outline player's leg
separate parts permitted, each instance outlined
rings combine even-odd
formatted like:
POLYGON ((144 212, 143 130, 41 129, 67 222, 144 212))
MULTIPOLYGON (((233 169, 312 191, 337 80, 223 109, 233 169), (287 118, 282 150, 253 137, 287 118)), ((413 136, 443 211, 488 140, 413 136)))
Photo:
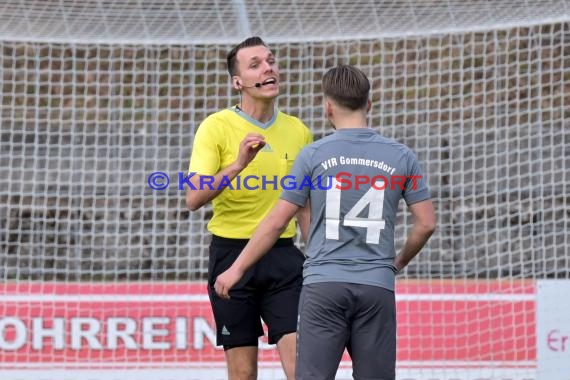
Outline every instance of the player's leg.
POLYGON ((302 286, 302 267, 304 260, 304 256, 293 244, 292 239, 281 239, 258 264, 258 270, 256 274, 258 287, 264 290, 261 302, 261 315, 268 327, 268 342, 277 345, 283 369, 287 378, 291 380, 295 379, 296 336, 299 299, 302 286))
POLYGON ((213 287, 217 276, 230 267, 240 253, 245 241, 213 237, 210 249, 208 291, 216 325, 217 345, 223 345, 228 369, 228 379, 233 380, 256 380, 257 376, 258 337, 264 335, 260 320, 260 314, 256 291, 253 282, 254 269, 248 271, 230 292, 230 299, 225 300, 218 297, 213 287))
POLYGON ((342 283, 316 283, 303 286, 299 307, 299 318, 296 367, 296 380, 334 380, 348 339, 348 328, 353 301, 350 293, 342 283))
POLYGON ((353 377, 357 380, 395 380, 396 348, 396 312, 394 292, 380 287, 365 285, 356 285, 355 295, 358 301, 357 313, 353 317, 349 342, 347 347, 353 362, 353 377))

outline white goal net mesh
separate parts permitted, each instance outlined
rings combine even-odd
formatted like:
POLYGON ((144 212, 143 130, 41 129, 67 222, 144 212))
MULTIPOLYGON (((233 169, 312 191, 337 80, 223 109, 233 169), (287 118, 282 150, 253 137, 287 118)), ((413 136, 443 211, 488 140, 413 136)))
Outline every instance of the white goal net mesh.
MULTIPOLYGON (((205 348, 212 332, 199 323, 212 323, 204 293, 187 298, 206 277, 209 209, 188 212, 179 185, 179 175, 187 170, 195 129, 207 115, 239 101, 231 88, 224 59, 232 45, 251 35, 260 35, 276 52, 282 73, 279 109, 302 118, 318 139, 329 132, 322 113, 320 78, 327 69, 338 63, 356 64, 371 78, 373 105, 369 121, 380 132, 414 149, 428 177, 438 216, 438 229, 424 250, 398 279, 404 285, 399 295, 399 371, 413 379, 429 376, 510 376, 514 379, 535 379, 534 280, 549 278, 570 279, 570 7, 563 1, 263 1, 51 1, 13 0, 0 3, 0 60, 2 68, 0 151, 0 293, 4 307, 0 323, 0 361, 16 368, 27 362, 59 368, 70 363, 99 363, 143 367, 151 361, 159 368, 198 362, 200 368, 216 368, 223 359, 219 351, 205 348), (168 300, 177 294, 186 308, 193 301, 197 312, 182 321, 176 320, 168 300), (171 185, 160 191, 150 189, 147 179, 154 171, 168 174, 171 185), (150 301, 154 304, 151 323, 143 320, 150 301), (161 339, 159 325, 178 331, 161 339), (179 334, 192 333, 189 343, 179 334)), ((404 241, 408 216, 403 211, 395 237, 399 247, 404 241)))

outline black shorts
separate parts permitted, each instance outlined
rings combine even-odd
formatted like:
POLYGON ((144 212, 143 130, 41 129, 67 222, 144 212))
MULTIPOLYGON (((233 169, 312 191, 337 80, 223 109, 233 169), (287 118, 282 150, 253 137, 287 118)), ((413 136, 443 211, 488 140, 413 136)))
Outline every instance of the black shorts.
POLYGON ((297 315, 299 299, 302 286, 302 275, 304 255, 293 243, 293 239, 280 239, 262 259, 246 272, 242 279, 230 291, 230 299, 225 300, 218 297, 213 287, 217 276, 229 268, 239 255, 247 243, 248 239, 230 239, 214 236, 210 244, 208 278, 208 292, 216 325, 217 345, 232 346, 257 346, 259 337, 264 334, 260 318, 264 321, 268 328, 268 342, 274 345, 281 335, 296 332, 297 326, 297 315))

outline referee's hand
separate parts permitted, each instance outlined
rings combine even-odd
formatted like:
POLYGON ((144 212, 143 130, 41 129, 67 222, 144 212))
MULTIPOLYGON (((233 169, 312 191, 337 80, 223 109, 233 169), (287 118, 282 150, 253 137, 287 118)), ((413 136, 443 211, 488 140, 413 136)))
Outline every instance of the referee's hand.
POLYGON ((237 161, 241 168, 245 168, 255 157, 259 151, 266 145, 265 138, 264 136, 258 133, 248 133, 241 142, 240 145, 237 161))
POLYGON ((230 289, 240 280, 243 274, 241 273, 232 266, 227 270, 221 274, 217 277, 214 286, 215 291, 218 296, 223 299, 230 299, 229 293, 230 289))

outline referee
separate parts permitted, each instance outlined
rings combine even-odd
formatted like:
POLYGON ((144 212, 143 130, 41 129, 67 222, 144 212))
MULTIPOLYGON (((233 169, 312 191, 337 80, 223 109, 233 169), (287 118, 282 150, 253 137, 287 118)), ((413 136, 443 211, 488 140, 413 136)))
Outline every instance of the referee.
MULTIPOLYGON (((257 380, 258 338, 264 334, 261 319, 265 322, 268 328, 268 342, 277 346, 287 379, 294 379, 296 350, 297 311, 302 282, 303 255, 292 243, 297 228, 294 219, 288 224, 266 256, 248 271, 230 293, 231 299, 219 299, 213 288, 216 277, 231 266, 251 237, 256 227, 267 215, 278 200, 281 190, 275 183, 288 174, 295 158, 304 146, 312 142, 312 136, 308 128, 297 118, 279 111, 275 104, 279 91, 279 72, 276 57, 260 37, 251 37, 234 47, 227 56, 228 69, 234 89, 240 92, 240 104, 209 115, 197 129, 190 158, 189 173, 195 173, 190 180, 195 189, 188 189, 186 196, 187 206, 194 211, 211 201, 214 214, 208 225, 212 238, 209 252, 208 291, 216 325, 217 345, 223 345, 230 380, 257 380), (237 176, 258 178, 269 186, 237 186, 237 176), (200 176, 208 176, 208 186, 200 183, 200 176)), ((296 214, 302 234, 306 237, 308 226, 308 206, 296 214)))

